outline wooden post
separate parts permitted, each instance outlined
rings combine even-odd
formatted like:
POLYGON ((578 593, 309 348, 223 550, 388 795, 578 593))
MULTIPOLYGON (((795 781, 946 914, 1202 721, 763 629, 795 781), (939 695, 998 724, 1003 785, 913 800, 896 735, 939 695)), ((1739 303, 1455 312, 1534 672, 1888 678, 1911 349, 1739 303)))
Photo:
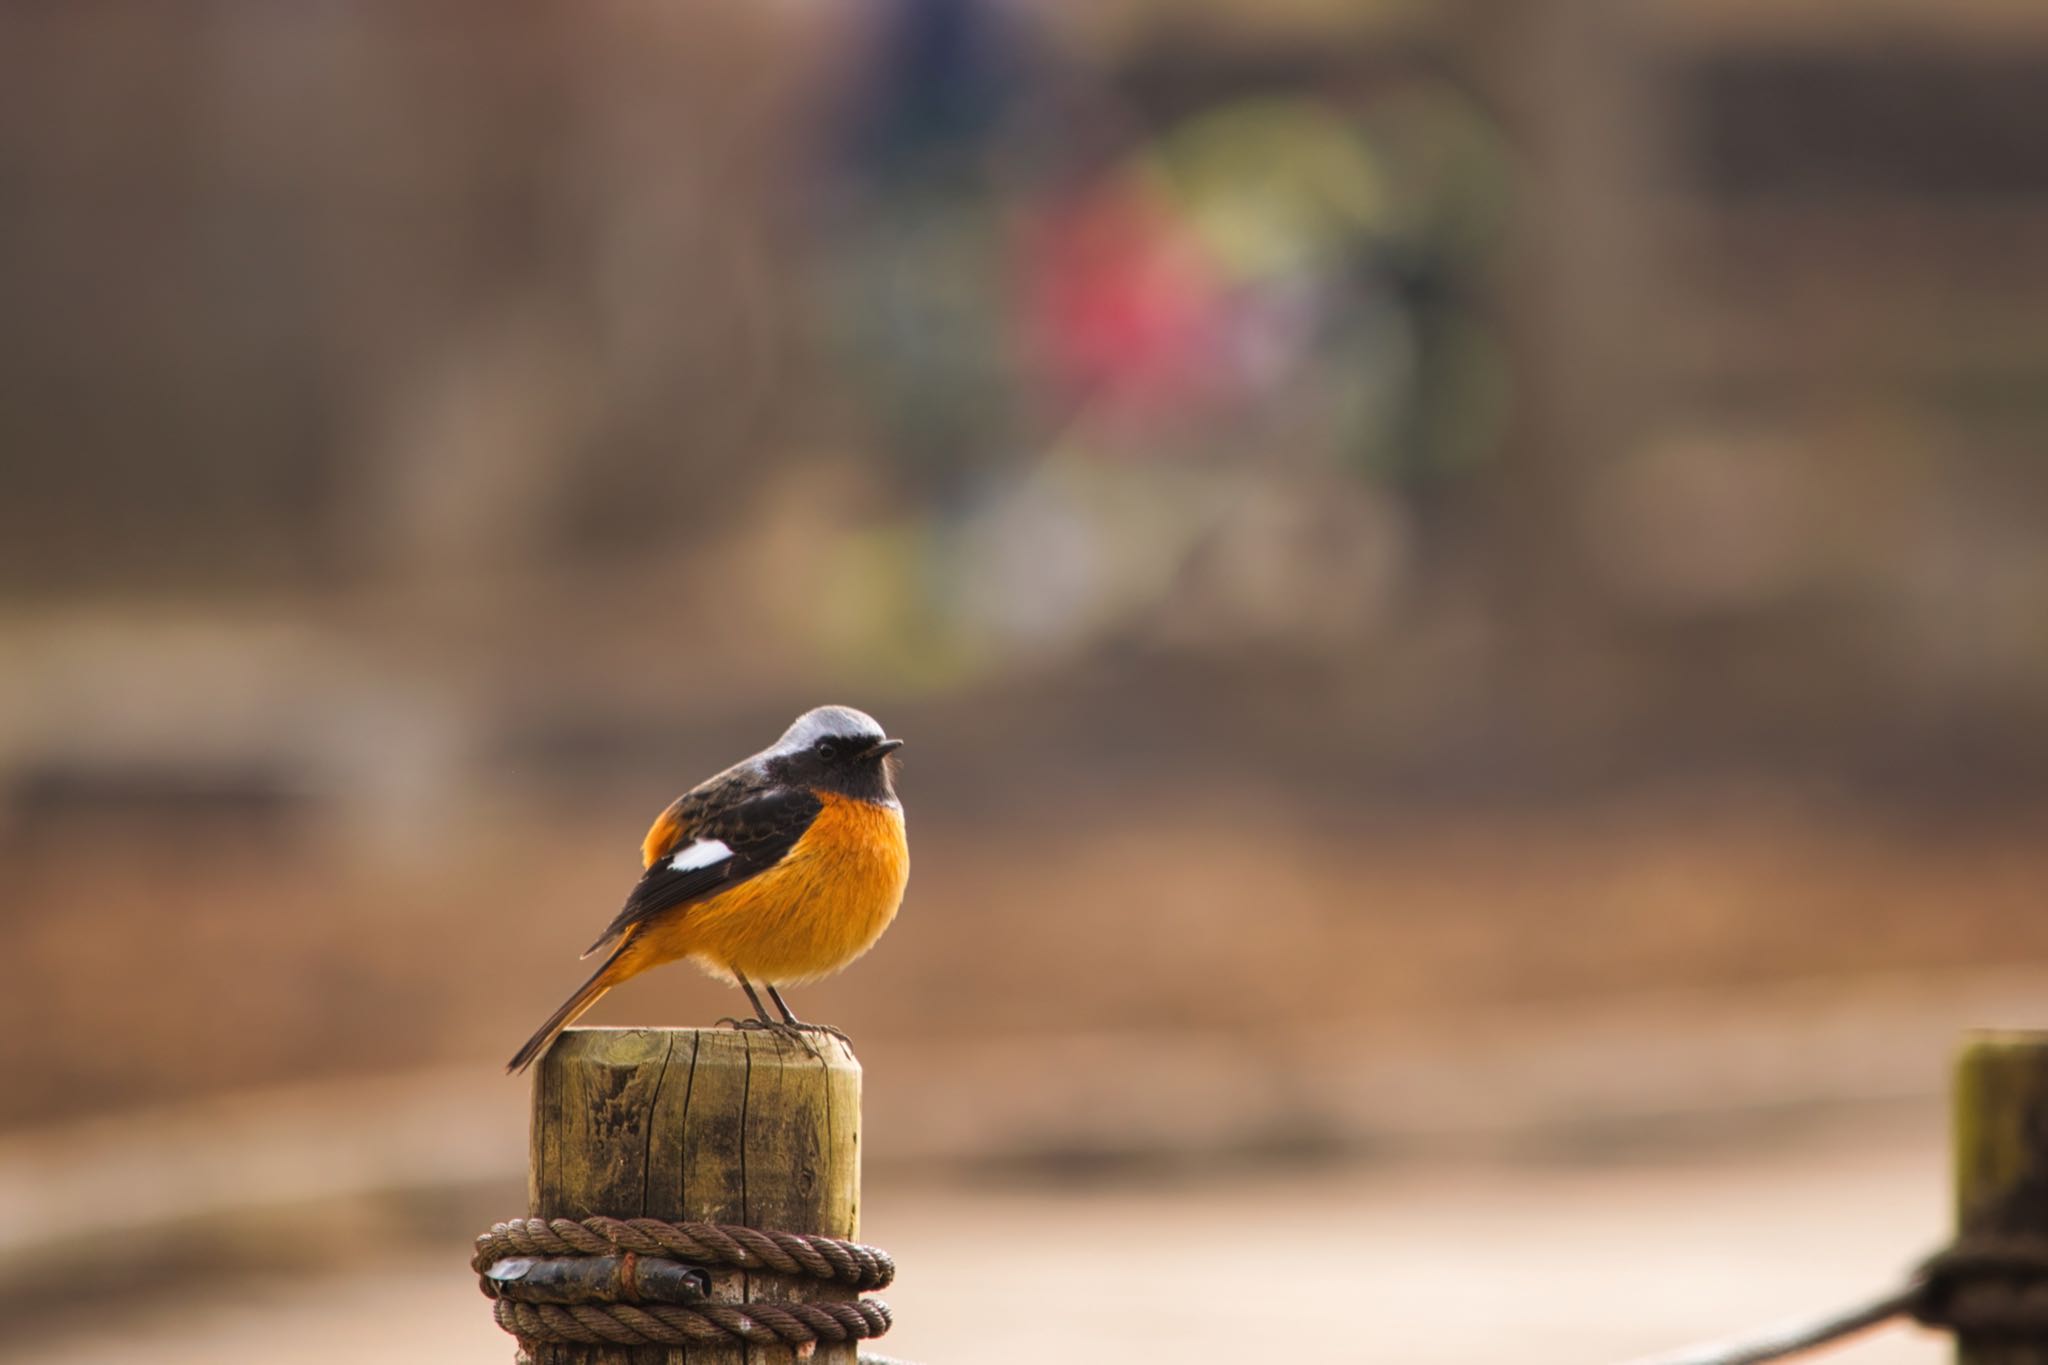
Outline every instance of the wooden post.
MULTIPOLYGON (((1954 1102, 1955 1175, 1958 1229, 1967 1234, 2001 1234, 2048 1240, 2048 1032, 1981 1032, 1970 1035, 1958 1061, 1954 1102)), ((1957 1358, 1961 1365, 2048 1365, 2048 1346, 1958 1336, 1957 1358)))
MULTIPOLYGON (((581 1218, 599 1215, 726 1223, 847 1238, 858 1237, 860 1068, 850 1049, 831 1035, 811 1035, 802 1041, 757 1030, 586 1029, 568 1030, 540 1061, 534 1081, 529 1202, 532 1216, 581 1218)), ((537 1348, 532 1365, 786 1365, 795 1355, 789 1348, 692 1347, 685 1348, 548 1345, 537 1348)), ((796 1286, 722 1270, 712 1277, 711 1298, 733 1302, 855 1297, 851 1290, 808 1283, 796 1286)), ((856 1365, 856 1346, 820 1344, 808 1359, 816 1365, 856 1365)))

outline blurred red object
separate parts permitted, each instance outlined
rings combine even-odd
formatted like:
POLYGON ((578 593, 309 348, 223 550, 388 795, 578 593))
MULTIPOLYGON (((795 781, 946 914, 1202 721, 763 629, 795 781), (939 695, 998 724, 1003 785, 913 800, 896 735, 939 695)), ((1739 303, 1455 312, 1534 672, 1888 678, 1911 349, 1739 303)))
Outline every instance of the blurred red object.
POLYGON ((1097 183, 1042 211, 1025 241, 1021 300, 1030 356, 1057 399, 1105 405, 1139 417, 1160 417, 1208 398, 1217 388, 1225 305, 1224 283, 1174 213, 1127 180, 1097 183))

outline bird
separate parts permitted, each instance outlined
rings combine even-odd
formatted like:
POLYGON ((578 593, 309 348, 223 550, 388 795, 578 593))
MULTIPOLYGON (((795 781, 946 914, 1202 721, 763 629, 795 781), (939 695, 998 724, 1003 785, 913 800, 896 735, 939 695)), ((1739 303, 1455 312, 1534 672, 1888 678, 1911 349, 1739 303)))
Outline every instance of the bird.
POLYGON ((863 711, 829 704, 806 711, 772 745, 690 789, 658 815, 641 844, 642 875, 611 922, 583 956, 609 950, 599 968, 548 1018, 506 1066, 511 1075, 525 1070, 557 1036, 616 985, 655 966, 683 958, 744 991, 757 1016, 737 1025, 775 1030, 832 1030, 797 1019, 777 988, 830 976, 867 952, 894 920, 908 883, 909 861, 902 804, 895 791, 895 751, 903 745, 863 711), (782 1017, 771 1017, 754 987, 763 986, 782 1017))

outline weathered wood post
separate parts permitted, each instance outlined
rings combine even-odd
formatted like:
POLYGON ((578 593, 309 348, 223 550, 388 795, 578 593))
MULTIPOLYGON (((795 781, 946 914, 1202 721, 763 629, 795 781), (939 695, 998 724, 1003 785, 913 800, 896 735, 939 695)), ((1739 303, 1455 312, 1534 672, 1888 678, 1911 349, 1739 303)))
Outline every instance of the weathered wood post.
MULTIPOLYGON (((2048 1032, 1985 1032, 1971 1033, 1958 1061, 1954 1099, 1956 1218, 1961 1237, 1997 1237, 2048 1244, 2048 1032)), ((1958 1332, 1957 1358, 1961 1365, 2048 1365, 2048 1344, 2007 1338, 1980 1339, 1958 1332)))
MULTIPOLYGON (((848 1047, 830 1034, 800 1040, 757 1030, 570 1029, 539 1062, 533 1086, 529 1208, 535 1218, 638 1217, 731 1224, 852 1239, 858 1236, 860 1163, 860 1066, 848 1047)), ((535 1346, 533 1365, 787 1365, 796 1355, 789 1347, 634 1347, 547 1344, 535 1346)), ((728 1303, 854 1298, 851 1289, 721 1270, 711 1278, 710 1298, 728 1303)), ((818 1365, 856 1365, 856 1346, 819 1343, 808 1360, 818 1365)))

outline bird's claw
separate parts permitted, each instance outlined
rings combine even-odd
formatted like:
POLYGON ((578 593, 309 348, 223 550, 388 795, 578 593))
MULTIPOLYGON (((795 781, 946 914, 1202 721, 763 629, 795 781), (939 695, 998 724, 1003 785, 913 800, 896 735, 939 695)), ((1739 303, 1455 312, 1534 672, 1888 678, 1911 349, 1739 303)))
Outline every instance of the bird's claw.
POLYGON ((800 1033, 820 1033, 832 1036, 851 1048, 851 1038, 838 1027, 823 1024, 792 1021, 787 1027, 800 1033))
POLYGON ((729 1016, 716 1020, 716 1026, 748 1031, 763 1032, 779 1037, 787 1037, 801 1046, 815 1058, 824 1059, 810 1035, 823 1034, 836 1038, 850 1053, 852 1048, 851 1037, 835 1026, 797 1021, 771 1022, 754 1017, 738 1018, 729 1016))

